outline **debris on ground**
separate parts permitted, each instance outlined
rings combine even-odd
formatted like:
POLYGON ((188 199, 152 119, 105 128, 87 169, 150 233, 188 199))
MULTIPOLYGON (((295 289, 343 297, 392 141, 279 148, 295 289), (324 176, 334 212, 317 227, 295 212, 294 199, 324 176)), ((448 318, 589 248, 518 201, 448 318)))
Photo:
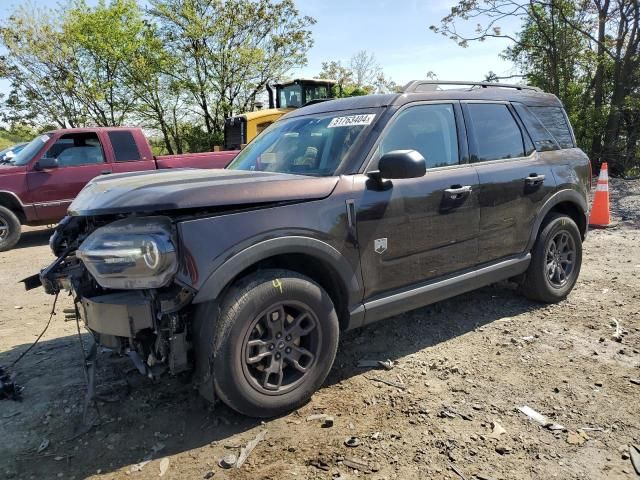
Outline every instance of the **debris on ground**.
POLYGON ((394 368, 394 363, 390 359, 384 360, 386 361, 380 360, 370 360, 364 359, 358 361, 357 366, 360 368, 372 368, 381 367, 386 370, 390 370, 394 368))
POLYGON ((640 475, 640 446, 636 445, 630 445, 629 448, 629 453, 630 459, 635 470, 638 475, 640 475))
POLYGON ((611 322, 612 326, 615 326, 615 331, 612 336, 612 339, 619 343, 622 342, 623 334, 623 332, 617 319, 616 319, 612 317, 611 320, 613 321, 611 322))
POLYGON ((318 458, 312 460, 308 462, 309 465, 324 471, 328 471, 330 470, 330 466, 325 460, 318 458))
POLYGON ((133 465, 131 467, 129 470, 132 473, 142 471, 142 470, 147 464, 151 462, 151 459, 146 459, 148 460, 143 460, 143 461, 133 465))
POLYGON ((168 470, 170 465, 170 461, 168 457, 164 457, 160 462, 159 467, 159 476, 161 477, 165 475, 168 470))
POLYGON ((407 386, 404 384, 383 379, 374 377, 365 376, 365 378, 371 381, 382 383, 386 385, 401 389, 402 390, 406 390, 407 386))
POLYGON ((16 384, 14 380, 16 376, 8 374, 1 366, 0 369, 0 400, 4 399, 8 399, 16 401, 21 400, 20 395, 23 388, 16 384))
POLYGON ((640 385, 640 378, 631 378, 630 381, 631 383, 636 385, 640 385))
POLYGON ((502 435, 506 433, 506 431, 499 423, 494 421, 493 423, 492 421, 492 430, 491 434, 488 435, 489 438, 497 439, 502 435))
POLYGON ((330 416, 328 416, 322 421, 321 426, 323 428, 329 428, 333 427, 334 423, 334 417, 330 416))
POLYGON ((354 448, 360 445, 360 441, 358 437, 352 436, 345 439, 344 444, 348 447, 354 448))
POLYGON ((540 424, 544 427, 550 430, 565 430, 565 427, 562 426, 551 421, 546 417, 527 406, 518 407, 518 410, 533 420, 540 424))
POLYGON ((218 464, 221 468, 225 469, 229 469, 236 465, 237 459, 236 455, 232 454, 233 453, 228 453, 221 458, 219 459, 218 464))
POLYGON ((236 463, 236 468, 241 468, 241 467, 258 444, 259 442, 263 440, 268 430, 263 430, 258 433, 254 439, 247 443, 247 445, 241 449, 238 459, 236 463))
POLYGON ((362 461, 355 458, 350 457, 346 457, 342 462, 343 465, 354 470, 356 470, 365 474, 368 474, 379 471, 379 465, 375 464, 370 464, 362 461))
POLYGON ((453 464, 449 464, 449 466, 453 472, 454 472, 463 480, 467 480, 463 473, 455 466, 453 464))
POLYGON ((589 438, 587 434, 583 431, 579 431, 577 432, 573 431, 569 431, 567 435, 567 440, 566 438, 567 443, 574 445, 581 445, 585 443, 589 438))
POLYGON ((48 448, 50 444, 50 442, 47 438, 43 439, 37 450, 37 453, 41 453, 42 452, 48 448))

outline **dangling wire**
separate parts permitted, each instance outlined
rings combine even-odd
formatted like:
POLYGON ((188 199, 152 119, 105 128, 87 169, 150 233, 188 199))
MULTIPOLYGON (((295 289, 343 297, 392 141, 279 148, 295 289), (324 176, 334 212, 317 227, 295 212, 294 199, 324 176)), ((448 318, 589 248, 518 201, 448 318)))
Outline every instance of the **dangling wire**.
POLYGON ((44 329, 33 343, 10 365, 13 367, 37 344, 49 327, 49 326, 54 315, 56 315, 55 310, 58 297, 59 293, 56 292, 52 308, 49 319, 44 329))

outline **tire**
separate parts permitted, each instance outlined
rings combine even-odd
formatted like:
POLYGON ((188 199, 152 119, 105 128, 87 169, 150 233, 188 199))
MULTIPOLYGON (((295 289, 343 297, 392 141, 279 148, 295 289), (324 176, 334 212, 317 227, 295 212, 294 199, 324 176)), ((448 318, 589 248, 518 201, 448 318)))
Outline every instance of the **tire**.
POLYGON ((552 214, 544 221, 531 253, 532 257, 521 290, 530 299, 545 303, 555 303, 564 299, 572 290, 579 275, 582 259, 582 240, 580 232, 575 222, 568 216, 561 214, 552 214))
POLYGON ((214 334, 213 357, 213 381, 217 396, 227 405, 241 414, 253 417, 273 417, 297 408, 306 402, 325 380, 334 362, 339 338, 338 318, 331 298, 316 282, 300 274, 286 270, 268 269, 248 276, 234 285, 222 300, 214 334))
POLYGON ((0 252, 8 251, 14 247, 19 241, 21 234, 21 223, 15 213, 5 207, 0 206, 0 252))

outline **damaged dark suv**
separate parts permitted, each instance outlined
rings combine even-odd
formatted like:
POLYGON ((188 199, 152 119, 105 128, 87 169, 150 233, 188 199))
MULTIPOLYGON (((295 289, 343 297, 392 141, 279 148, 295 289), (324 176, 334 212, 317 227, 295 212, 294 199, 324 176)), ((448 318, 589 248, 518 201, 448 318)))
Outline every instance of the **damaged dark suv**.
POLYGON ((541 302, 555 302, 567 297, 578 277, 585 234, 590 171, 588 158, 577 146, 565 112, 557 97, 530 87, 490 84, 448 84, 444 90, 439 82, 413 81, 399 94, 377 95, 328 101, 298 109, 269 127, 240 153, 226 170, 178 170, 97 177, 78 196, 49 242, 57 260, 35 278, 27 279, 27 288, 42 284, 49 293, 71 290, 78 313, 99 344, 132 356, 149 377, 167 368, 173 373, 191 370, 202 394, 209 399, 219 398, 242 414, 261 417, 276 415, 301 405, 321 386, 333 364, 340 331, 349 330, 505 279, 517 281, 525 295, 541 302))

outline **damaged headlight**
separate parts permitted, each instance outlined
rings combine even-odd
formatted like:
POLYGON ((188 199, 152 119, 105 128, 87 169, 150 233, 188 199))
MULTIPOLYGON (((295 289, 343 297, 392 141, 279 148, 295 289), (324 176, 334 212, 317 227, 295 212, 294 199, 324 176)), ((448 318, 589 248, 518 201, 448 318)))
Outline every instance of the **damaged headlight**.
POLYGON ((143 217, 119 220, 96 230, 83 242, 78 250, 77 255, 98 283, 104 288, 119 289, 136 289, 157 288, 166 286, 178 270, 176 249, 172 240, 171 223, 167 217, 143 217))

